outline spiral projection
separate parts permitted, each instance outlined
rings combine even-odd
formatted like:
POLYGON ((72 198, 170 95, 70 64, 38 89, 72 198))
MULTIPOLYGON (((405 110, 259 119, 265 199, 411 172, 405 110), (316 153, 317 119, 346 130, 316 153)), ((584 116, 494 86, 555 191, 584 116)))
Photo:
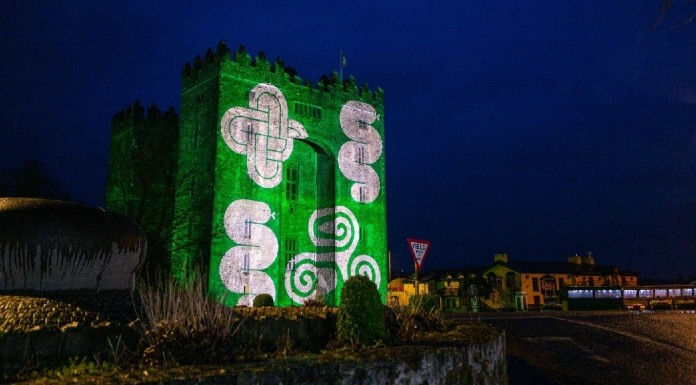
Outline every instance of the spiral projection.
POLYGON ((350 276, 362 275, 367 277, 374 282, 377 287, 379 287, 381 282, 381 276, 379 268, 375 259, 367 255, 359 255, 352 260, 350 264, 350 276))

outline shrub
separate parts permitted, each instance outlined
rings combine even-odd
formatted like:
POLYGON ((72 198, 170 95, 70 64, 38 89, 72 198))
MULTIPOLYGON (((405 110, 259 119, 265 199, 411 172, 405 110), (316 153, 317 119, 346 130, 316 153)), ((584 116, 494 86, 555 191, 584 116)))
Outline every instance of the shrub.
POLYGON ((254 298, 253 303, 253 307, 273 307, 274 305, 274 301, 271 295, 269 294, 259 294, 254 298))
POLYGON ((314 298, 310 299, 304 301, 303 306, 308 307, 322 307, 326 306, 325 300, 323 296, 319 296, 314 298))
POLYGON ((145 364, 169 364, 226 363, 234 360, 234 354, 237 349, 233 339, 242 321, 232 308, 226 307, 208 296, 205 286, 206 278, 199 274, 188 284, 157 278, 154 283, 147 281, 140 282, 139 289, 142 306, 141 324, 142 340, 142 358, 145 364))
POLYGON ((412 296, 409 300, 409 306, 403 306, 399 305, 389 309, 388 316, 390 338, 396 341, 403 342, 408 342, 413 341, 419 332, 440 331, 445 330, 445 325, 440 311, 437 305, 439 301, 437 297, 432 295, 424 295, 420 296, 412 296))
POLYGON ((440 300, 437 295, 427 294, 422 295, 416 295, 409 297, 409 308, 416 308, 418 312, 426 312, 430 313, 435 312, 439 312, 440 306, 439 302, 440 300))
POLYGON ((364 276, 355 276, 350 278, 345 282, 341 295, 341 302, 337 322, 337 336, 340 342, 348 343, 352 346, 371 345, 386 338, 385 311, 375 284, 368 278, 364 276))

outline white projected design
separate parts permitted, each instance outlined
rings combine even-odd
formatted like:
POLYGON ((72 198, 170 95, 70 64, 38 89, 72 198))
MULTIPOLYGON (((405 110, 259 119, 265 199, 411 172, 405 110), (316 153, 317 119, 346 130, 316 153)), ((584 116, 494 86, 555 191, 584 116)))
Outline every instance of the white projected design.
POLYGON ((304 253, 296 255, 287 265, 295 267, 291 270, 286 270, 285 277, 285 287, 286 291, 293 301, 298 303, 324 295, 336 289, 336 267, 344 281, 352 276, 360 274, 368 277, 379 287, 381 280, 380 272, 376 260, 366 254, 351 258, 359 242, 360 227, 356 218, 350 210, 342 205, 334 208, 319 209, 313 212, 308 221, 308 231, 310 239, 315 246, 322 247, 335 247, 335 252, 319 253, 304 253))
POLYGON ((221 120, 221 131, 223 139, 232 150, 247 157, 247 172, 251 179, 261 187, 270 188, 277 186, 282 180, 282 164, 292 154, 294 138, 307 138, 307 132, 302 124, 294 120, 288 118, 288 108, 286 100, 281 91, 273 85, 261 83, 251 90, 249 100, 249 108, 239 107, 233 107, 226 111, 221 120))
POLYGON ((350 101, 342 107, 340 114, 340 124, 344 134, 352 140, 343 144, 339 150, 338 159, 339 168, 344 176, 348 179, 355 182, 351 188, 351 196, 355 201, 363 203, 372 203, 380 193, 380 180, 376 172, 370 165, 376 162, 381 156, 383 145, 378 132, 371 124, 378 118, 373 106, 357 101, 350 101))
POLYGON ((271 229, 264 225, 271 218, 275 219, 275 215, 266 203, 251 200, 241 199, 231 203, 225 213, 224 225, 227 235, 238 245, 228 250, 221 260, 219 270, 220 276, 226 288, 232 292, 243 295, 238 300, 237 305, 243 305, 252 306, 253 299, 256 295, 264 293, 269 294, 276 300, 276 289, 272 278, 262 270, 267 268, 275 261, 278 251, 278 244, 277 237, 271 229))

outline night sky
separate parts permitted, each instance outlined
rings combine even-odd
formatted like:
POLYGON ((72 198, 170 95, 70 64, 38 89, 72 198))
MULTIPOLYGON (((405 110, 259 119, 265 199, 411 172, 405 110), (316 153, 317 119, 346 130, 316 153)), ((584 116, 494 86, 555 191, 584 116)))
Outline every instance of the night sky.
POLYGON ((339 53, 342 49, 348 63, 343 73, 385 90, 385 113, 389 243, 396 270, 413 270, 405 238, 424 238, 433 243, 424 268, 479 266, 491 262, 494 253, 507 252, 512 260, 566 261, 567 256, 592 252, 597 262, 640 272, 640 277, 696 277, 696 22, 679 27, 688 16, 688 1, 679 1, 660 25, 654 28, 662 0, 594 1, 383 1, 345 2, 321 1, 264 2, 252 1, 158 2, 134 1, 43 1, 5 0, 0 3, 0 170, 11 170, 28 159, 40 160, 76 201, 103 206, 106 180, 111 116, 135 101, 178 110, 182 66, 224 39, 233 50, 243 44, 253 56, 263 50, 270 60, 280 57, 304 79, 313 80, 340 68, 339 53))

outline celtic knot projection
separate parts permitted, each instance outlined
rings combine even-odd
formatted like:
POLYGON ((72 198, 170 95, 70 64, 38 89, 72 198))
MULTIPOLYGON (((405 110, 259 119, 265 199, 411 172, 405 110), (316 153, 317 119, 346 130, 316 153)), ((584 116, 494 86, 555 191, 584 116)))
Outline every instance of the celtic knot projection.
POLYGON ((288 118, 288 109, 286 99, 279 89, 272 85, 262 83, 253 88, 249 97, 249 108, 239 107, 233 107, 226 111, 221 120, 221 130, 224 141, 234 152, 247 156, 247 171, 250 178, 261 187, 270 188, 277 186, 282 180, 282 164, 291 155, 293 148, 293 139, 307 137, 307 132, 302 124, 294 120, 288 118))

